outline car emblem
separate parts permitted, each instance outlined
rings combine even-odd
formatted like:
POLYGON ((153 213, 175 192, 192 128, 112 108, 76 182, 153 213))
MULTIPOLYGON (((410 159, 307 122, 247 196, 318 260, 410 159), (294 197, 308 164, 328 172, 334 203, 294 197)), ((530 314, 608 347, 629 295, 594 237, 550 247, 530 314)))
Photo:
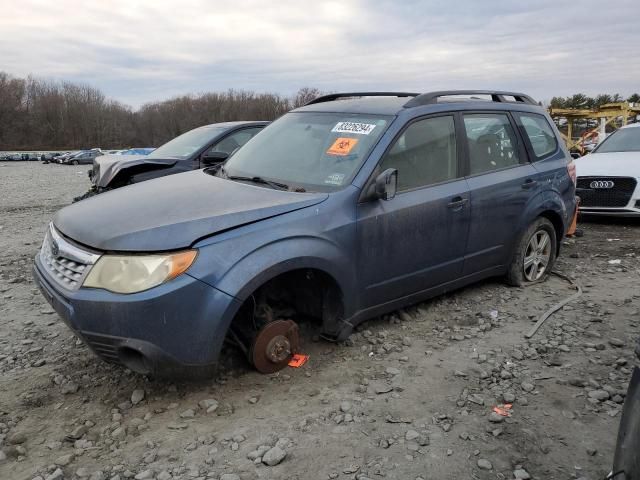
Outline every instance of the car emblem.
POLYGON ((54 257, 57 257, 59 254, 59 248, 58 244, 54 241, 52 239, 51 246, 51 252, 54 257))
POLYGON ((609 181, 598 180, 590 182, 590 187, 593 189, 609 189, 614 188, 615 184, 613 181, 609 181))

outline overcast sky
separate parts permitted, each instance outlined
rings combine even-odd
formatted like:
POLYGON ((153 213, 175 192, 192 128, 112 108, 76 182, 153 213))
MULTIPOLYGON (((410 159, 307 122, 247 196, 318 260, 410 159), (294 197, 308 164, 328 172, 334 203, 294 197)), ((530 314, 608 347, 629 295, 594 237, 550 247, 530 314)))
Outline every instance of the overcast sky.
POLYGON ((235 88, 291 94, 304 85, 327 91, 373 90, 397 90, 420 91, 455 88, 490 88, 522 91, 542 100, 578 92, 631 94, 640 90, 640 0, 539 0, 535 1, 461 0, 438 1, 404 0, 359 1, 255 0, 216 1, 210 0, 112 0, 90 1, 56 0, 0 0, 0 69, 16 76, 34 75, 40 77, 81 82, 100 88, 106 95, 133 106, 182 94, 235 88))

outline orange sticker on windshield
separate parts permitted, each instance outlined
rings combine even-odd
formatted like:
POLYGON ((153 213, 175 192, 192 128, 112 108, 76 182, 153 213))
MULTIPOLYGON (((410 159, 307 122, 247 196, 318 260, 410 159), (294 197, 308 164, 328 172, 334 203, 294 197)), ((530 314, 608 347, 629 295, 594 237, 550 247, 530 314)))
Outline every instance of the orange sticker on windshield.
POLYGON ((358 139, 350 138, 345 138, 341 137, 337 138, 330 148, 326 152, 326 154, 343 156, 348 155, 358 142, 358 139))

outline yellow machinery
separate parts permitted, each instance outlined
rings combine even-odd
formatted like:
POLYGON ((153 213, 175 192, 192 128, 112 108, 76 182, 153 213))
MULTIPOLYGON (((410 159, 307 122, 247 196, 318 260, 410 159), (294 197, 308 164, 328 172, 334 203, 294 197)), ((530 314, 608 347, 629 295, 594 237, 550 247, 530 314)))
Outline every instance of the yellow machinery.
POLYGON ((578 109, 550 108, 549 112, 552 118, 557 121, 562 118, 566 119, 567 133, 560 132, 567 146, 568 150, 578 150, 584 154, 584 144, 586 140, 596 137, 601 141, 606 135, 605 130, 608 125, 612 125, 616 128, 626 124, 640 114, 640 104, 636 103, 620 102, 605 104, 596 109, 578 109), (595 128, 585 132, 577 138, 573 138, 573 122, 576 120, 599 120, 599 125, 595 128))

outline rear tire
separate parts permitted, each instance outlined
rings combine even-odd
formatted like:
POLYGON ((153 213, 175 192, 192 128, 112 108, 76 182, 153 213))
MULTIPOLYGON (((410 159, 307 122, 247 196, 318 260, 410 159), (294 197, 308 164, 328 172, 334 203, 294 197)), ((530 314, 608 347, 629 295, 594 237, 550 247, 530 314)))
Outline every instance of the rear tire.
POLYGON ((520 238, 506 276, 507 283, 514 286, 521 286, 538 283, 544 280, 552 270, 556 259, 557 245, 556 231, 552 223, 544 217, 540 217, 530 225, 520 238))

